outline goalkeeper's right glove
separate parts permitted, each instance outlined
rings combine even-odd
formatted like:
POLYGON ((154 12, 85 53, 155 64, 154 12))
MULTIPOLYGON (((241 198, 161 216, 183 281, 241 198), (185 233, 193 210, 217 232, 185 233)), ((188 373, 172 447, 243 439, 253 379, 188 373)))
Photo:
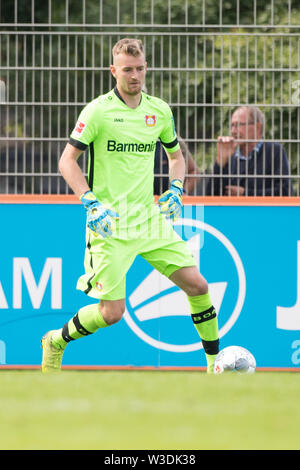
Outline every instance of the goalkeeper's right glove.
POLYGON ((92 230, 95 234, 100 235, 104 238, 112 236, 114 227, 114 221, 120 218, 116 212, 104 207, 98 200, 92 191, 89 190, 80 197, 80 199, 84 206, 87 212, 87 224, 90 230, 92 230))

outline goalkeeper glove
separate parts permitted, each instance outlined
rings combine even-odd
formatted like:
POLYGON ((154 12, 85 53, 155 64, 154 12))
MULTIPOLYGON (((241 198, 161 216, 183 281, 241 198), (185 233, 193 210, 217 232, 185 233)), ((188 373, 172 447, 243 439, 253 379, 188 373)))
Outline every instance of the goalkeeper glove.
POLYGON ((80 198, 87 212, 87 224, 90 230, 94 232, 97 235, 101 235, 104 239, 108 236, 112 236, 114 225, 114 221, 120 217, 116 212, 104 207, 98 200, 92 191, 86 191, 80 198))
POLYGON ((181 215, 182 209, 182 203, 183 185, 182 181, 178 179, 174 179, 171 183, 170 189, 163 193, 160 197, 158 201, 159 208, 161 213, 166 216, 167 219, 174 221, 181 215))

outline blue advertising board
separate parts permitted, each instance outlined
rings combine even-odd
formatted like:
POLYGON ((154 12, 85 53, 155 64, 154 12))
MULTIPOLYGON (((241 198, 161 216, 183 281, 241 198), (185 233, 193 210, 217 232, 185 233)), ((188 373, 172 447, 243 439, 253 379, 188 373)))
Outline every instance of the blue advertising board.
MULTIPOLYGON (((300 206, 213 205, 204 207, 196 204, 184 206, 183 218, 174 225, 174 229, 189 243, 202 273, 207 280, 214 305, 218 313, 221 348, 236 344, 248 348, 256 358, 258 368, 300 368, 300 206)), ((80 204, 4 204, 0 205, 1 220, 0 245, 1 254, 0 275, 0 365, 39 365, 41 361, 40 338, 48 330, 62 327, 82 306, 97 301, 76 290, 77 279, 83 274, 83 262, 85 246, 85 212, 80 204), (18 223, 12 229, 8 221, 17 219, 18 223)), ((138 256, 128 272, 126 288, 126 311, 121 321, 90 336, 73 342, 66 348, 63 365, 103 366, 205 367, 205 358, 201 342, 191 320, 188 303, 185 294, 138 256)))

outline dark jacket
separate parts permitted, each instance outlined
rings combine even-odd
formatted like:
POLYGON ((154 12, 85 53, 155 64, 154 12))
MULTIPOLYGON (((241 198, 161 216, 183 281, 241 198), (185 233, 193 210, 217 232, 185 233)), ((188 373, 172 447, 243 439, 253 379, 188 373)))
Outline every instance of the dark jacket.
POLYGON ((216 162, 213 169, 214 177, 209 178, 206 187, 205 195, 225 195, 225 189, 227 185, 235 185, 245 187, 245 195, 252 196, 288 196, 292 195, 292 183, 291 185, 289 162, 285 150, 279 143, 263 142, 258 151, 252 151, 250 155, 247 159, 234 155, 230 159, 222 169, 216 162), (265 177, 258 176, 263 174, 265 177))

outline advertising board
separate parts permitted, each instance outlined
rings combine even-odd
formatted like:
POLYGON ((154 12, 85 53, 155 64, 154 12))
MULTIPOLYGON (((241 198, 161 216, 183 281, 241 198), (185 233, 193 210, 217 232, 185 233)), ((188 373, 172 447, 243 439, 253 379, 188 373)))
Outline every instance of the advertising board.
MULTIPOLYGON (((183 217, 173 227, 191 247, 201 272, 207 280, 214 305, 218 313, 221 348, 235 344, 246 347, 255 355, 258 368, 298 368, 300 363, 300 207, 293 205, 222 204, 204 205, 190 200, 184 207, 183 217)), ((38 366, 41 361, 40 337, 48 330, 62 327, 83 305, 97 302, 76 289, 77 280, 83 273, 83 261, 85 246, 85 215, 82 205, 74 203, 2 203, 0 209, 2 228, 0 235, 1 258, 0 269, 0 365, 38 366), (12 231, 10 220, 19 220, 12 231)), ((201 342, 192 322, 185 294, 138 256, 128 272, 126 287, 126 312, 120 322, 93 335, 73 342, 67 347, 64 357, 64 365, 83 366, 190 367, 205 367, 205 358, 201 342)))

